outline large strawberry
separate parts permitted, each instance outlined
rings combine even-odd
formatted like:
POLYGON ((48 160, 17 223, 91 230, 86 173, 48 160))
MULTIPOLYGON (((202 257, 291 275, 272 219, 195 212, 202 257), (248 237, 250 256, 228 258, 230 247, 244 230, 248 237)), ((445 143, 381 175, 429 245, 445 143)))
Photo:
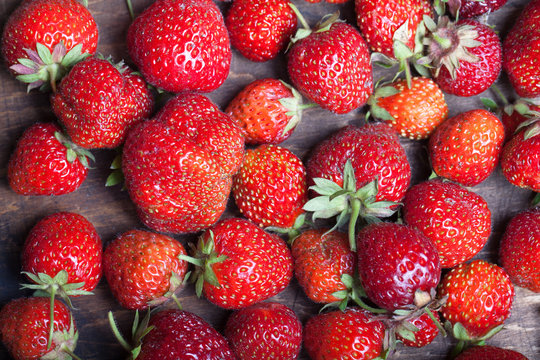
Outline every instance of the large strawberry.
POLYGON ((160 304, 171 298, 175 298, 175 293, 182 285, 187 269, 187 263, 180 259, 180 255, 186 255, 186 251, 180 242, 168 236, 142 230, 131 230, 120 235, 107 245, 103 255, 103 271, 112 293, 122 306, 129 309, 143 309, 160 304))
POLYGON ((508 224, 500 245, 499 254, 501 265, 505 270, 514 284, 528 289, 535 292, 540 292, 540 261, 539 257, 540 251, 540 208, 536 208, 523 211, 513 217, 508 224))
POLYGON ((186 90, 208 92, 215 90, 224 82, 228 75, 231 58, 231 52, 229 39, 222 15, 216 4, 210 0, 167 0, 154 2, 133 21, 128 30, 127 39, 128 50, 132 59, 147 81, 153 85, 168 91, 176 93, 186 90))
POLYGON ((250 60, 258 62, 263 62, 275 58, 282 49, 286 46, 296 29, 297 20, 296 15, 289 5, 289 1, 285 0, 234 0, 226 15, 225 22, 230 37, 231 45, 235 47, 241 54, 250 60))
POLYGON ((448 119, 436 128, 429 140, 429 154, 434 172, 439 176, 459 183, 466 186, 474 186, 485 180, 493 171, 498 163, 501 150, 504 139, 504 128, 501 122, 494 114, 482 109, 476 109, 464 112, 448 119))
POLYGON ((240 309, 229 316, 225 328, 224 333, 232 349, 239 360, 258 360, 262 359, 275 360, 293 360, 298 358, 302 341, 302 324, 292 309, 282 304, 275 302, 261 302, 245 308, 240 309))
POLYGON ((75 144, 85 148, 114 148, 118 146, 124 141, 127 131, 132 125, 141 121, 149 116, 152 110, 153 98, 142 77, 136 74, 121 62, 115 65, 108 59, 92 57, 77 64, 62 81, 51 99, 53 110, 65 127, 70 138, 75 144))
POLYGON ((25 130, 12 154, 8 164, 8 178, 10 187, 17 193, 24 195, 63 195, 74 191, 79 188, 86 178, 88 170, 88 157, 93 157, 89 152, 76 146, 65 138, 58 126, 52 123, 35 123, 25 130))
POLYGON ((337 14, 316 25, 315 29, 311 30, 303 18, 299 16, 305 28, 299 30, 292 41, 293 44, 288 53, 287 68, 293 86, 307 98, 324 108, 339 114, 347 113, 363 105, 371 94, 373 90, 373 78, 370 57, 367 45, 358 31, 352 26, 338 19, 337 14))
POLYGON ((488 14, 500 8, 506 4, 507 0, 480 0, 482 1, 474 0, 458 0, 459 5, 459 18, 469 18, 476 17, 483 14, 488 13, 488 14))
POLYGON ((23 1, 19 7, 12 13, 5 25, 1 43, 2 53, 8 65, 19 80, 29 83, 28 90, 50 84, 53 90, 56 82, 63 77, 70 67, 85 57, 95 53, 98 40, 98 31, 96 23, 87 8, 75 0, 36 0, 34 1, 23 1))
POLYGON ((462 262, 469 260, 481 250, 486 243, 491 233, 491 213, 485 200, 480 196, 455 183, 436 179, 420 183, 410 188, 407 192, 403 202, 403 218, 406 223, 417 228, 429 239, 433 242, 438 251, 442 268, 450 268, 462 262))
POLYGON ((516 351, 502 348, 490 345, 476 345, 468 348, 457 356, 454 360, 522 360, 529 360, 524 355, 516 351))

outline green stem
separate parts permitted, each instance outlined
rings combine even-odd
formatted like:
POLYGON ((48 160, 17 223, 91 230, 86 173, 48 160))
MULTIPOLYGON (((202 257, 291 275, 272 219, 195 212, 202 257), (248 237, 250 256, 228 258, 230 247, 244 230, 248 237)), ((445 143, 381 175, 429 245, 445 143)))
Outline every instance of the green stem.
POLYGON ((502 101, 503 101, 504 105, 509 105, 509 102, 502 92, 496 84, 493 84, 491 87, 491 88, 502 101))
POLYGON ((135 17, 132 4, 131 0, 126 0, 126 2, 130 16, 132 20, 132 22, 135 18, 135 17))
POLYGON ((83 360, 75 354, 74 353, 72 350, 66 347, 63 347, 62 350, 64 352, 70 356, 75 360, 83 360))
POLYGON ((351 216, 349 221, 348 232, 348 236, 349 240, 350 248, 353 252, 356 251, 356 236, 355 232, 356 228, 356 224, 359 216, 361 205, 361 200, 354 198, 351 201, 351 216))
POLYGON ((306 29, 309 30, 311 29, 305 18, 302 15, 299 10, 294 4, 289 2, 289 5, 295 13, 302 26, 306 29))
POLYGON ((175 294, 171 294, 173 295, 171 297, 177 306, 179 310, 183 310, 183 308, 179 300, 175 294))
POLYGON ((412 86, 412 76, 410 67, 408 59, 403 59, 403 66, 405 71, 405 75, 407 83, 407 87, 410 89, 412 86))
POLYGON ((51 286, 50 295, 50 313, 49 318, 50 322, 49 327, 49 333, 47 346, 47 350, 50 350, 52 345, 52 341, 54 329, 54 305, 56 293, 56 286, 51 286))
POLYGON ((118 328, 114 319, 114 317, 111 311, 109 311, 108 314, 109 323, 114 334, 117 340, 120 344, 127 352, 131 352, 132 348, 132 347, 125 339, 120 332, 118 328))
POLYGON ((356 296, 352 296, 352 300, 359 306, 364 309, 372 313, 377 314, 386 314, 387 312, 386 310, 378 308, 373 307, 366 304, 361 298, 356 296))
POLYGON ((461 340, 459 340, 457 344, 453 348, 450 355, 450 359, 454 359, 464 350, 465 346, 465 341, 461 340))
POLYGON ((82 3, 84 7, 88 8, 88 1, 86 0, 82 0, 82 3))

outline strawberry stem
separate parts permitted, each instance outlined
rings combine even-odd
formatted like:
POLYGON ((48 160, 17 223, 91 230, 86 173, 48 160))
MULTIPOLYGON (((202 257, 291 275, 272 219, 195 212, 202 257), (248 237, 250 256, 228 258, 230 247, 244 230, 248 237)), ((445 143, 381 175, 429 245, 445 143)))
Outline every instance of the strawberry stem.
POLYGON ((353 252, 356 251, 356 234, 355 236, 356 224, 359 216, 361 205, 362 205, 360 200, 356 198, 352 198, 350 203, 351 207, 351 216, 349 222, 348 231, 348 235, 350 248, 353 252))
POLYGON ((502 102, 503 100, 504 105, 509 105, 509 102, 506 97, 495 83, 491 86, 491 88, 501 100, 502 102))
POLYGON ((50 322, 49 327, 49 333, 47 345, 47 350, 50 350, 52 346, 52 341, 54 329, 54 305, 56 293, 56 286, 51 286, 50 291, 50 311, 49 318, 50 322))
POLYGON ((70 356, 75 360, 83 360, 75 354, 74 353, 74 352, 70 350, 70 349, 65 346, 63 346, 62 351, 70 356))
POLYGON ((132 20, 132 22, 135 18, 135 17, 132 4, 131 0, 126 0, 126 4, 128 8, 129 13, 132 20))
POLYGON ((115 337, 120 344, 127 352, 131 352, 132 348, 130 344, 125 340, 117 326, 116 322, 113 315, 112 311, 108 311, 108 317, 109 323, 115 337))
POLYGON ((293 3, 289 2, 289 5, 292 9, 296 15, 301 24, 305 29, 310 30, 312 29, 310 27, 306 20, 300 12, 299 10, 293 3))
POLYGON ((86 0, 82 0, 82 3, 84 7, 88 8, 88 1, 86 0))

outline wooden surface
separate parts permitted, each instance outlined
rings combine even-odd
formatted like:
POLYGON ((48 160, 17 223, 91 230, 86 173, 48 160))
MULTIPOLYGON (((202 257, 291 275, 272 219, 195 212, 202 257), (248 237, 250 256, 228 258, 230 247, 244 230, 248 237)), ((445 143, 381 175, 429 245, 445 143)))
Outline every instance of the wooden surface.
MULTIPOLYGON (((109 172, 108 167, 116 152, 110 150, 94 151, 97 160, 82 187, 74 193, 57 197, 25 197, 14 193, 8 186, 6 178, 8 159, 24 129, 36 121, 55 121, 47 95, 34 92, 27 94, 24 85, 12 78, 3 63, 0 72, 0 272, 0 304, 29 293, 19 289, 19 283, 24 280, 20 274, 20 250, 28 231, 41 217, 59 211, 71 211, 81 213, 95 225, 105 244, 118 234, 131 229, 144 227, 138 220, 128 195, 117 187, 107 188, 103 185, 109 172)), ((115 341, 107 323, 107 311, 113 310, 122 328, 127 334, 133 313, 123 309, 116 303, 108 289, 106 281, 102 280, 93 296, 74 299, 75 317, 80 333, 80 338, 76 352, 83 359, 104 360, 125 358, 125 353, 115 341)), ((530 359, 540 359, 540 295, 516 286, 516 294, 511 317, 507 320, 505 329, 490 340, 490 344, 519 350, 530 359)), ((497 262, 498 245, 507 222, 514 214, 528 207, 533 192, 517 188, 506 182, 499 168, 487 180, 472 189, 486 199, 492 212, 493 232, 489 242, 477 257, 497 262)), ((129 63, 125 43, 125 36, 130 20, 124 0, 89 0, 89 8, 99 27, 99 42, 98 51, 105 55, 111 55, 117 60, 124 58, 129 63)), ((359 109, 348 114, 339 116, 318 108, 306 110, 303 121, 298 127, 292 137, 282 144, 304 159, 312 147, 333 132, 347 124, 362 124, 365 109, 359 109)), ((257 78, 273 77, 287 80, 285 56, 263 64, 252 63, 234 52, 230 74, 227 80, 219 89, 208 96, 223 108, 242 87, 257 78)), ((214 306, 204 299, 197 299, 191 284, 178 294, 184 308, 201 316, 221 331, 229 313, 214 306)), ((288 288, 273 299, 290 306, 304 322, 321 307, 308 300, 294 280, 288 288)), ((453 340, 439 336, 431 345, 421 349, 411 349, 400 346, 391 359, 445 359, 453 340)), ((341 5, 333 5, 325 3, 310 4, 302 0, 293 0, 313 26, 322 15, 339 9, 348 23, 355 24, 353 0, 341 5)), ((426 179, 430 172, 425 143, 402 140, 413 170, 413 184, 426 179)), ((491 15, 490 21, 503 38, 527 0, 508 1, 503 8, 491 15)), ((479 97, 465 98, 446 96, 451 115, 470 109, 482 107, 479 97)), ((2 25, 21 0, 0 0, 0 25, 2 25)), ((134 8, 138 15, 152 0, 133 0, 134 8)), ((509 96, 514 97, 503 74, 497 83, 509 96)), ((175 237, 185 243, 195 239, 195 235, 175 237)), ((0 359, 10 358, 4 348, 0 346, 0 359)), ((380 69, 375 69, 375 80, 385 73, 380 69)), ((238 214, 230 200, 229 212, 238 214)), ((495 98, 493 93, 486 91, 482 96, 495 98)), ((220 7, 225 11, 228 5, 220 3, 220 7)), ((301 358, 308 359, 303 351, 301 358)))

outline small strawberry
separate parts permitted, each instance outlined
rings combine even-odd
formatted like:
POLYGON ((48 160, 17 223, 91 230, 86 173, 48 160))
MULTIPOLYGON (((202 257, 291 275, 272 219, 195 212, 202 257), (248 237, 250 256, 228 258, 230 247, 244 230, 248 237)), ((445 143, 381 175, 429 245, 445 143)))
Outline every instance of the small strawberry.
POLYGON ((180 255, 185 255, 186 251, 181 243, 168 236, 142 230, 131 230, 120 235, 107 245, 103 255, 103 271, 113 295, 123 307, 130 309, 143 309, 160 304, 171 298, 175 299, 175 293, 182 285, 187 269, 187 263, 180 259, 180 255))
POLYGON ((95 53, 98 41, 98 29, 94 19, 86 7, 75 0, 35 0, 33 1, 23 1, 10 16, 4 27, 0 46, 7 64, 19 80, 29 84, 28 90, 42 86, 44 90, 49 84, 54 90, 56 82, 60 80, 74 64, 86 57, 95 53))
POLYGON ((359 32, 352 26, 338 19, 339 13, 318 24, 315 29, 311 30, 303 17, 297 13, 299 18, 303 25, 292 40, 292 45, 288 51, 287 68, 292 84, 302 95, 326 109, 338 114, 347 113, 365 104, 373 89, 372 69, 368 47, 359 32))
POLYGON ((505 232, 500 244, 499 255, 501 265, 507 273, 514 284, 528 289, 535 292, 540 292, 540 208, 536 208, 523 211, 513 217, 508 224, 505 232))
POLYGON ((482 260, 474 260, 468 263, 461 263, 448 272, 442 279, 438 289, 438 294, 441 298, 448 297, 440 312, 453 328, 454 336, 461 341, 486 339, 501 329, 504 321, 509 317, 514 295, 514 288, 506 272, 498 266, 482 260))
POLYGON ((89 152, 74 145, 62 134, 60 128, 52 123, 36 123, 27 128, 18 142, 8 164, 8 178, 10 187, 18 194, 27 195, 61 195, 73 192, 80 187, 86 178, 88 170, 88 158, 94 159, 89 152))
POLYGON ((228 76, 231 58, 231 52, 229 39, 222 15, 216 4, 210 0, 167 0, 154 2, 133 21, 128 30, 127 39, 127 45, 130 56, 147 81, 152 85, 170 92, 193 91, 209 92, 218 88, 228 76))
POLYGON ((385 326, 370 313, 362 309, 354 308, 348 308, 344 311, 339 310, 315 315, 309 319, 305 325, 304 332, 304 347, 312 360, 338 359, 355 360, 365 360, 374 359, 383 354, 383 342, 385 330, 385 326))
POLYGON ((51 102, 54 112, 66 128, 68 134, 72 141, 79 146, 86 148, 113 148, 118 146, 124 141, 127 131, 132 125, 141 121, 149 116, 152 109, 153 101, 152 96, 143 79, 121 62, 117 64, 113 64, 108 60, 96 57, 91 57, 77 64, 60 83, 56 92, 52 95, 51 102))
MULTIPOLYGON (((436 338, 439 333, 439 329, 428 313, 423 313, 423 314, 407 322, 408 324, 401 323, 396 330, 396 336, 405 346, 418 348, 423 347, 431 343, 436 338)), ((439 318, 438 312, 432 312, 433 315, 438 322, 440 317, 439 318)))
POLYGON ((429 155, 434 172, 439 176, 459 183, 466 186, 474 186, 485 180, 493 171, 498 163, 504 137, 504 128, 501 122, 494 114, 482 109, 475 109, 459 114, 448 119, 436 128, 429 140, 429 155))
POLYGON ((478 346, 473 346, 467 349, 458 355, 454 360, 528 360, 528 358, 516 351, 502 348, 490 345, 476 345, 478 346))
POLYGON ((276 235, 270 234, 248 220, 237 218, 228 218, 219 222, 203 234, 199 240, 193 258, 187 257, 182 258, 196 265, 195 275, 197 295, 203 294, 212 303, 226 309, 239 309, 267 299, 277 294, 287 287, 293 275, 293 260, 289 249, 284 241, 276 235))
POLYGON ((234 0, 225 18, 225 22, 230 37, 231 45, 235 47, 243 56, 250 60, 257 62, 263 62, 275 58, 281 50, 283 50, 296 30, 297 20, 296 15, 290 6, 288 0, 234 0))
POLYGON ((374 93, 367 102, 371 106, 370 113, 377 119, 386 122, 402 136, 415 140, 425 139, 429 137, 436 127, 447 118, 448 112, 448 108, 443 93, 436 83, 432 79, 421 77, 415 77, 411 79, 411 84, 407 86, 407 81, 403 79, 397 80, 392 83, 376 89, 374 93))
POLYGON ((403 220, 408 224, 419 229, 437 248, 442 268, 450 268, 470 259, 478 253, 487 242, 491 232, 491 213, 485 200, 480 196, 455 183, 435 179, 417 184, 408 190, 403 202, 403 220))
POLYGON ((241 309, 231 314, 228 319, 225 328, 224 333, 230 345, 238 360, 258 360, 262 359, 273 360, 293 360, 298 358, 302 341, 302 324, 292 309, 282 304, 275 302, 261 302, 241 309))
POLYGON ((43 297, 34 297, 30 298, 20 298, 9 301, 0 311, 0 337, 14 360, 54 359, 63 360, 71 360, 77 343, 78 335, 71 312, 62 302, 58 301, 54 303, 53 311, 50 311, 51 307, 48 299, 43 297), (54 314, 52 343, 48 343, 48 337, 50 325, 50 313, 54 314))
POLYGON ((500 8, 506 4, 507 0, 480 0, 482 1, 474 0, 459 0, 459 17, 464 19, 476 17, 483 14, 490 13, 500 8))

